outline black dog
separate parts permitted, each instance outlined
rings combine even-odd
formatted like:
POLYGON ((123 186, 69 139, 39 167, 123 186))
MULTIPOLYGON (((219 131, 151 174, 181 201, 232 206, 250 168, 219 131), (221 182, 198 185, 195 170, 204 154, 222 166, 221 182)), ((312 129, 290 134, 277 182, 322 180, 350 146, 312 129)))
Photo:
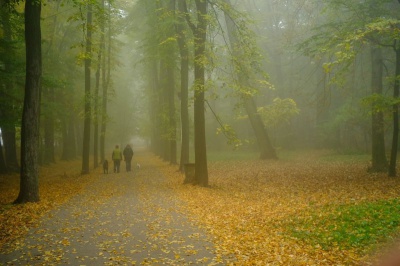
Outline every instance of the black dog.
POLYGON ((105 175, 107 173, 108 175, 108 162, 109 161, 105 160, 103 162, 103 171, 105 175))

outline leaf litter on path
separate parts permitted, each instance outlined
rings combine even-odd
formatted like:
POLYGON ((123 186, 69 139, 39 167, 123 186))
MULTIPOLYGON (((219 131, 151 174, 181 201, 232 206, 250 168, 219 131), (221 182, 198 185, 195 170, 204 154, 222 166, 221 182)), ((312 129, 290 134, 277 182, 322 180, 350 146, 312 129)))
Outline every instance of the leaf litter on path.
POLYGON ((8 262, 12 265, 47 265, 51 264, 58 265, 118 265, 157 265, 161 264, 176 265, 199 264, 215 265, 222 264, 221 258, 214 254, 214 248, 212 243, 204 232, 195 227, 191 223, 179 209, 177 200, 162 175, 153 163, 155 157, 146 154, 137 157, 141 165, 140 171, 135 168, 134 172, 104 175, 97 169, 94 174, 94 180, 88 184, 83 192, 73 197, 63 205, 46 214, 37 227, 30 230, 26 236, 18 240, 19 245, 14 245, 11 254, 0 253, 0 262, 8 262))

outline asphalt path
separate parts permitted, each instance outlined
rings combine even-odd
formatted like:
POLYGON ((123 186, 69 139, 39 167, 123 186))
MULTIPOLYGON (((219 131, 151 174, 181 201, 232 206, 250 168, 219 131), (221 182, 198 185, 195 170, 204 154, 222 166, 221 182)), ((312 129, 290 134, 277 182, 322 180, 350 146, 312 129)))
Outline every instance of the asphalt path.
POLYGON ((31 229, 24 239, 19 240, 16 248, 10 253, 0 253, 0 265, 220 265, 224 264, 219 257, 215 255, 211 238, 202 230, 194 225, 181 210, 180 206, 181 202, 177 199, 160 171, 154 165, 143 163, 139 169, 135 168, 133 172, 127 172, 122 168, 120 173, 100 174, 98 180, 86 188, 85 192, 76 196, 67 203, 43 217, 38 227, 31 229))

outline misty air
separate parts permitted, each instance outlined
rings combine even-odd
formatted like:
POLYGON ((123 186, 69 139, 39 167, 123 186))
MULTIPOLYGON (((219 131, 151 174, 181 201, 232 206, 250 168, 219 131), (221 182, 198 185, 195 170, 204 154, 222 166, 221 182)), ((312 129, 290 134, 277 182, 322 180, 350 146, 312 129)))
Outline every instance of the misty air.
POLYGON ((38 0, 0 0, 0 265, 347 265, 400 266, 400 185, 398 160, 399 146, 400 62, 400 0, 38 0))

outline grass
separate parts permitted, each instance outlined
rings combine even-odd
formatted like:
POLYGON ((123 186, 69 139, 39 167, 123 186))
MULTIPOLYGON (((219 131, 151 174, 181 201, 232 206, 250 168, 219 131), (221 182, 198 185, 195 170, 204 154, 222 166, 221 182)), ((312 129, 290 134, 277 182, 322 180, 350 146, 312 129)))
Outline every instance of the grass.
POLYGON ((313 246, 318 245, 324 249, 328 250, 338 247, 342 249, 347 249, 354 248, 362 251, 365 246, 374 246, 379 243, 384 242, 388 240, 399 231, 400 225, 400 199, 393 199, 391 200, 384 200, 373 202, 367 202, 355 205, 344 205, 336 207, 332 209, 323 209, 317 212, 312 213, 307 217, 300 217, 293 220, 288 224, 289 231, 289 235, 295 238, 313 246))

